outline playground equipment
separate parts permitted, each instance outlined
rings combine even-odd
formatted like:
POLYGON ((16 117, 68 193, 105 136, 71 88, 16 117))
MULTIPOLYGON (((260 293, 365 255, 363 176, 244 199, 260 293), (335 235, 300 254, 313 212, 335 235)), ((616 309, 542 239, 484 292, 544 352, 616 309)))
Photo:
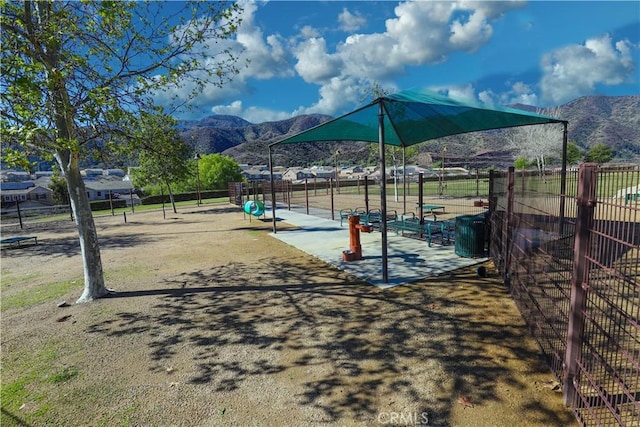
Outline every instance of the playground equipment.
POLYGON ((360 231, 368 233, 372 231, 372 226, 369 224, 359 224, 360 216, 358 215, 351 215, 348 217, 349 221, 350 249, 346 251, 343 251, 343 261, 353 261, 362 259, 362 250, 360 240, 360 231))
POLYGON ((256 216, 256 217, 260 216, 264 214, 265 207, 263 202, 259 200, 250 201, 252 200, 248 201, 244 204, 244 212, 250 215, 256 216))

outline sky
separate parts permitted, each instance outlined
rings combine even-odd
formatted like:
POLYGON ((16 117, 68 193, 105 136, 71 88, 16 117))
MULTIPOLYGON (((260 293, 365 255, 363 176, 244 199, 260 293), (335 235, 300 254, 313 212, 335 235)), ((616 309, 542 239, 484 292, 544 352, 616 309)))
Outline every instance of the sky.
POLYGON ((235 115, 253 123, 282 120, 302 114, 325 114, 337 117, 372 101, 371 90, 374 84, 390 93, 411 88, 428 88, 457 99, 495 105, 526 104, 542 108, 560 105, 585 95, 640 95, 640 1, 416 1, 242 1, 242 24, 227 45, 243 59, 250 59, 250 64, 222 88, 208 87, 191 103, 192 109, 176 116, 181 119, 197 119, 216 114, 235 115))

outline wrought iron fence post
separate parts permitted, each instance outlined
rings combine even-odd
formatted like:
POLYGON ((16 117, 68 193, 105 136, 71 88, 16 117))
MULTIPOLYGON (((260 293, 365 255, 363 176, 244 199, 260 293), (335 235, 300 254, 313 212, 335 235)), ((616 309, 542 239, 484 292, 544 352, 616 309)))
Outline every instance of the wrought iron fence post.
POLYGON ((512 166, 508 168, 508 173, 507 177, 508 181, 507 192, 507 197, 506 210, 505 208, 502 242, 502 259, 504 263, 503 270, 503 279, 508 288, 510 288, 510 279, 508 272, 510 269, 510 260, 511 242, 512 238, 511 233, 514 195, 515 179, 515 168, 512 166))
POLYGON ((577 215, 575 228, 576 232, 574 246, 574 257, 571 284, 570 305, 567 340, 567 344, 564 362, 563 397, 565 405, 573 407, 576 403, 577 390, 579 386, 578 363, 580 359, 583 342, 584 324, 584 313, 588 284, 588 268, 587 259, 590 243, 590 232, 593 222, 596 199, 597 163, 585 163, 580 166, 578 174, 577 215))
POLYGON ((368 183, 368 177, 366 174, 364 177, 364 190, 365 204, 365 208, 368 213, 369 210, 369 202, 368 183))
POLYGON ((333 182, 332 178, 329 178, 330 196, 330 202, 331 208, 330 206, 331 212, 331 220, 335 220, 334 203, 334 197, 333 182))
POLYGON ((20 200, 16 200, 16 207, 19 221, 20 229, 23 229, 23 224, 22 217, 20 209, 20 200))
POLYGON ((306 214, 309 215, 309 203, 308 184, 308 180, 305 176, 304 186, 305 192, 306 210, 306 214))

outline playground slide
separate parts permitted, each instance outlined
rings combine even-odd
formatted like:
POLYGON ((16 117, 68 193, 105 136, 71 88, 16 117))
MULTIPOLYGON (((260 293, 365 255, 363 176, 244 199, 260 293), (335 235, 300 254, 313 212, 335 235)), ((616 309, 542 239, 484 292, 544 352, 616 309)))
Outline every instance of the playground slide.
POLYGON ((256 201, 247 201, 244 206, 244 212, 246 213, 257 217, 263 215, 265 209, 264 204, 264 203, 258 200, 254 200, 256 201))

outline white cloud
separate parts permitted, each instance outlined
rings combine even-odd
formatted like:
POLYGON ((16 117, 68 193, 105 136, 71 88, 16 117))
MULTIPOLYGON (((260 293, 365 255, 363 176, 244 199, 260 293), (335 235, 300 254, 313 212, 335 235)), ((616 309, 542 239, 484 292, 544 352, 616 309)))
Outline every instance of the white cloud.
POLYGON ((331 78, 339 74, 342 65, 341 58, 335 55, 328 54, 325 40, 322 38, 310 38, 297 45, 294 51, 298 61, 295 66, 295 69, 302 78, 307 82, 313 82, 318 83, 327 81, 331 78))
POLYGON ((627 41, 618 41, 614 43, 608 34, 601 37, 587 40, 584 45, 571 45, 546 54, 542 59, 543 76, 540 82, 543 100, 557 104, 563 103, 580 96, 594 92, 597 84, 616 85, 630 80, 636 67, 632 55, 633 50, 638 50, 638 46, 633 46, 627 41))
POLYGON ((512 85, 512 89, 503 96, 502 104, 505 105, 514 104, 518 103, 527 105, 536 106, 538 105, 538 97, 530 86, 522 82, 517 82, 512 85))
POLYGON ((242 101, 237 100, 227 105, 222 105, 216 106, 211 109, 212 113, 216 114, 227 115, 231 115, 240 116, 244 111, 242 101))
MULTIPOLYGON (((344 85, 335 82, 360 81, 365 80, 383 82, 399 76, 405 72, 405 67, 443 62, 451 52, 464 51, 473 52, 488 42, 493 33, 490 21, 499 18, 505 11, 522 6, 523 2, 433 2, 420 1, 399 3, 394 9, 395 17, 386 21, 386 31, 381 33, 353 34, 337 45, 335 52, 330 52, 324 38, 308 29, 301 36, 304 40, 298 41, 293 52, 296 59, 296 70, 305 81, 321 85, 321 99, 311 107, 298 109, 298 111, 310 110, 327 114, 335 114, 350 102, 349 98, 344 96, 344 85), (313 38, 304 36, 313 33, 313 38)), ((342 17, 348 16, 343 10, 342 17)))
POLYGON ((455 100, 466 103, 471 104, 477 104, 478 100, 475 94, 475 88, 471 83, 466 85, 441 86, 439 87, 431 87, 430 90, 438 92, 455 100))
POLYGON ((510 88, 504 92, 496 93, 492 90, 481 91, 478 95, 478 99, 486 105, 491 105, 504 106, 518 103, 533 106, 538 106, 538 97, 533 88, 524 82, 519 81, 512 84, 510 88))
MULTIPOLYGON (((254 79, 265 79, 291 77, 295 74, 291 64, 293 59, 288 41, 276 34, 265 36, 262 31, 255 23, 254 16, 258 6, 255 2, 244 2, 241 16, 242 21, 234 37, 224 40, 215 40, 197 47, 214 57, 205 64, 208 69, 216 69, 218 60, 224 57, 216 58, 216 54, 228 50, 238 57, 236 64, 239 68, 239 73, 230 81, 225 81, 223 85, 216 84, 212 79, 189 104, 199 111, 203 107, 225 101, 242 93, 250 93, 249 80, 254 79)), ((184 94, 192 91, 196 86, 186 79, 183 87, 170 90, 163 93, 158 93, 154 98, 157 103, 166 105, 172 97, 184 98, 184 94)), ((200 73, 197 78, 204 78, 204 73, 200 73)))
POLYGON ((449 39, 453 46, 457 46, 460 50, 469 51, 475 51, 490 39, 493 33, 493 29, 489 23, 481 10, 477 10, 469 15, 466 22, 460 19, 455 20, 450 26, 452 34, 449 39))
POLYGON ((316 28, 308 25, 307 26, 303 26, 300 30, 300 34, 303 39, 310 38, 320 37, 321 35, 320 31, 316 28))
MULTIPOLYGON (((199 110, 218 104, 226 104, 214 108, 214 111, 242 111, 241 115, 249 120, 247 114, 263 114, 267 117, 280 116, 285 113, 258 109, 245 109, 228 100, 238 98, 238 94, 251 93, 250 83, 256 79, 288 78, 298 75, 309 83, 318 85, 319 101, 309 106, 301 106, 291 114, 318 113, 335 115, 344 111, 345 107, 362 102, 362 89, 370 86, 372 81, 388 86, 388 82, 402 75, 407 67, 444 62, 451 53, 460 51, 471 52, 476 51, 489 41, 493 33, 492 22, 507 11, 521 6, 524 2, 480 2, 476 1, 440 2, 415 1, 399 3, 394 10, 395 16, 385 21, 385 31, 366 34, 351 34, 332 48, 318 29, 307 25, 302 27, 297 36, 287 40, 277 34, 264 34, 253 19, 260 4, 251 1, 242 3, 243 10, 242 21, 234 38, 205 47, 217 51, 228 49, 236 53, 245 50, 238 56, 240 65, 248 58, 249 63, 229 82, 220 87, 213 84, 207 86, 191 104, 199 110)), ((367 22, 358 11, 343 9, 337 18, 342 30, 354 32, 367 22)), ((187 88, 163 95, 167 97, 181 94, 187 88)), ((453 88, 453 92, 463 94, 469 89, 453 88)))
POLYGON ((495 105, 495 103, 496 95, 490 90, 485 90, 487 91, 483 91, 478 94, 478 99, 483 103, 490 106, 495 105))
POLYGON ((343 31, 348 32, 356 31, 364 25, 366 24, 366 20, 363 16, 358 13, 353 14, 346 8, 344 8, 338 17, 338 22, 340 23, 340 27, 343 31))
POLYGON ((428 89, 462 102, 470 104, 475 104, 486 107, 501 106, 505 106, 517 103, 534 106, 538 106, 538 97, 530 86, 522 82, 517 82, 512 84, 510 88, 504 92, 497 93, 490 89, 481 91, 476 94, 476 89, 473 84, 445 86, 432 86, 428 89))
POLYGON ((284 120, 293 116, 289 113, 256 107, 251 107, 244 109, 242 101, 237 100, 227 105, 219 105, 212 108, 211 110, 214 114, 231 115, 242 117, 246 120, 253 123, 261 123, 267 121, 275 121, 284 120))
POLYGON ((319 91, 320 98, 318 102, 308 107, 302 106, 296 109, 292 115, 311 114, 317 113, 320 114, 331 114, 336 111, 340 111, 344 105, 350 105, 363 103, 363 88, 367 83, 351 77, 343 78, 335 77, 321 87, 319 91))

